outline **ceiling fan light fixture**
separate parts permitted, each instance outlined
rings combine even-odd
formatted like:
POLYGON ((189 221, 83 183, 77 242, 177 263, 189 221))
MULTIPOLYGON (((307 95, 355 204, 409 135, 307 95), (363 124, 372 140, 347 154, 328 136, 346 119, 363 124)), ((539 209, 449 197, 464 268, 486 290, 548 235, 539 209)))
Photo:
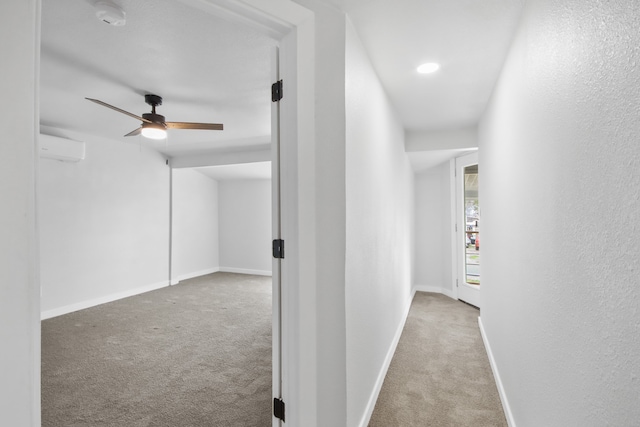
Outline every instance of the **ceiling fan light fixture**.
POLYGON ((164 139, 168 136, 165 128, 161 124, 155 123, 143 123, 141 133, 145 137, 151 139, 159 140, 164 139))
POLYGON ((84 98, 92 102, 126 115, 142 122, 140 127, 125 135, 125 137, 136 136, 142 134, 144 137, 156 140, 161 140, 167 137, 167 129, 216 130, 222 131, 224 127, 223 124, 217 123, 178 122, 172 122, 166 121, 164 116, 156 113, 156 107, 162 104, 162 97, 148 93, 145 97, 145 102, 152 107, 151 113, 144 113, 141 117, 137 115, 124 110, 96 99, 90 98, 84 98))
POLYGON ((428 74, 433 73, 439 69, 440 68, 440 64, 433 62, 429 63, 425 63, 421 65, 417 68, 417 72, 421 74, 428 74))

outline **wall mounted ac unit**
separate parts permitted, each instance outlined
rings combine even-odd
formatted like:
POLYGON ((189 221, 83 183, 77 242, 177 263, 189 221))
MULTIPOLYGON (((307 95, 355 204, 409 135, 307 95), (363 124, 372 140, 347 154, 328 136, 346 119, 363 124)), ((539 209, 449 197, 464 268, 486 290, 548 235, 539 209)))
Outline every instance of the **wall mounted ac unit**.
POLYGON ((39 157, 58 160, 69 162, 77 162, 85 158, 85 143, 55 136, 40 134, 39 140, 40 146, 39 157))

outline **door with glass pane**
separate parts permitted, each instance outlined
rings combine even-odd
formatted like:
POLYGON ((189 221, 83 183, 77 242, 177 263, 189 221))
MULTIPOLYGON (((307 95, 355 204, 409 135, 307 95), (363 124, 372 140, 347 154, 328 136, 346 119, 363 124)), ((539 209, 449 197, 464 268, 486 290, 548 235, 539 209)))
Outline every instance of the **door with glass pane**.
POLYGON ((481 281, 480 268, 480 237, 481 225, 478 178, 479 174, 478 156, 477 152, 456 159, 456 214, 457 266, 457 289, 458 299, 462 300, 477 307, 480 307, 480 285, 481 281))

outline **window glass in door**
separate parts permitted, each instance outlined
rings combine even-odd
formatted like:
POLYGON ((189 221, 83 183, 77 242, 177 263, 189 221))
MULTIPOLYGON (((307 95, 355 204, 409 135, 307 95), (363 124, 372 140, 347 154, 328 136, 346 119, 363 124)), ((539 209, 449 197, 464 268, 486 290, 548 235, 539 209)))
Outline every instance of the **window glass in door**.
POLYGON ((480 224, 478 182, 478 164, 464 167, 464 202, 465 236, 466 241, 465 250, 465 282, 472 285, 480 285, 480 224))

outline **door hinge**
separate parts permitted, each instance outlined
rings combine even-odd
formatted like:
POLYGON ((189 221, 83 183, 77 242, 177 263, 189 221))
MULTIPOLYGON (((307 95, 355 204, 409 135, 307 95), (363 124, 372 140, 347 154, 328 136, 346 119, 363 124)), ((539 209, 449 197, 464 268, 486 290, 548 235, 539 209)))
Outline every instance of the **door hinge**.
POLYGON ((455 225, 455 232, 457 232, 458 231, 457 226, 457 222, 455 225))
POLYGON ((456 287, 458 287, 458 278, 456 278, 456 287))
POLYGON ((280 101, 283 97, 283 82, 284 81, 280 80, 277 82, 272 84, 272 102, 276 102, 280 101))
POLYGON ((284 240, 280 239, 276 239, 274 240, 273 241, 273 258, 282 259, 284 259, 284 240))
POLYGON ((273 413, 275 417, 283 421, 284 423, 285 419, 285 404, 283 400, 278 398, 274 398, 273 405, 273 413))

